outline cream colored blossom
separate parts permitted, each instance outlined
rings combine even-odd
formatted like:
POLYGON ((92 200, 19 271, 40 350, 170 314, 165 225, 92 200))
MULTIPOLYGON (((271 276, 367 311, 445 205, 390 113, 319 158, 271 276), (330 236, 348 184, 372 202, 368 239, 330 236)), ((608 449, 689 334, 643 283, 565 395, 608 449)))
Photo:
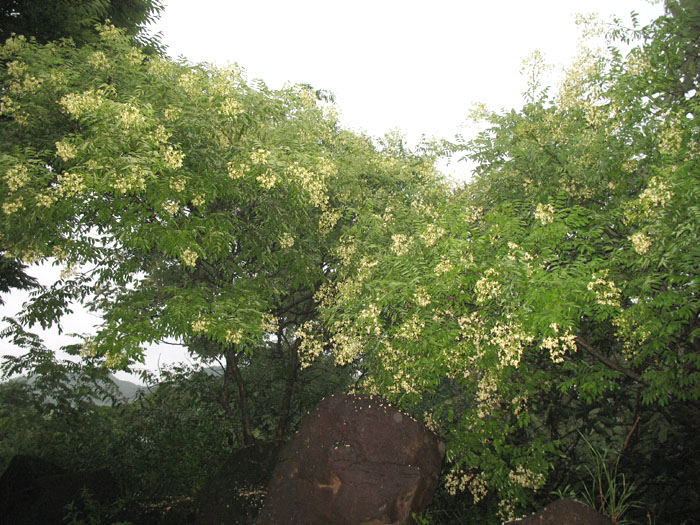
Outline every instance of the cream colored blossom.
POLYGON ((140 166, 130 166, 127 171, 116 176, 111 185, 114 190, 124 194, 134 191, 144 191, 146 188, 146 178, 148 174, 140 166))
POLYGON ((419 287, 414 294, 414 300, 419 306, 423 307, 427 307, 431 302, 431 297, 427 291, 424 287, 419 287))
POLYGON ((51 71, 48 76, 48 80, 52 87, 57 88, 62 88, 67 84, 67 80, 65 74, 61 71, 51 71))
POLYGON ((211 324, 210 320, 200 315, 191 323, 191 328, 193 332, 197 333, 206 332, 211 324))
POLYGON ((145 118, 137 107, 130 104, 124 104, 121 108, 118 117, 119 121, 124 128, 128 129, 137 128, 144 124, 145 118))
POLYGON ((434 224, 430 223, 427 227, 425 232, 421 234, 422 239, 423 238, 425 245, 429 247, 434 245, 445 233, 445 229, 434 224))
POLYGON ((190 267, 194 267, 199 256, 197 252, 187 248, 182 252, 181 257, 185 265, 190 267))
POLYGON ((182 114, 182 110, 180 108, 171 106, 164 110, 164 117, 167 121, 172 122, 178 120, 182 114))
POLYGON ((445 274, 450 272, 453 268, 453 264, 447 257, 443 256, 441 259, 440 263, 438 263, 434 269, 435 276, 441 276, 445 274))
POLYGON ((545 481, 545 477, 542 473, 537 473, 525 468, 521 465, 517 465, 515 470, 509 472, 509 480, 513 483, 521 486, 525 488, 536 489, 542 487, 545 481))
POLYGON ((226 343, 231 344, 240 344, 243 338, 243 331, 240 329, 234 330, 228 329, 226 332, 225 339, 226 343))
POLYGON ((105 54, 101 51, 95 51, 89 55, 87 59, 88 64, 89 64, 96 69, 101 70, 105 70, 109 68, 110 64, 105 54))
POLYGON ((337 222, 342 216, 342 213, 339 211, 324 211, 319 219, 318 227, 321 234, 324 235, 328 234, 333 228, 337 222))
POLYGON ((535 214, 535 218, 539 220, 543 225, 553 222, 554 218, 554 208, 552 204, 548 204, 544 205, 539 203, 536 208, 535 214))
POLYGON ((307 321, 300 326, 296 333, 297 338, 301 340, 299 347, 299 356, 301 368, 306 368, 311 365, 314 360, 323 352, 324 346, 322 341, 316 332, 314 323, 310 321, 307 321))
POLYGON ((14 201, 8 202, 4 202, 2 205, 3 212, 7 215, 10 215, 20 210, 24 210, 24 206, 22 202, 22 197, 18 196, 14 201))
POLYGON ((7 96, 2 96, 0 99, 0 114, 11 115, 17 112, 19 108, 17 104, 14 100, 7 96))
POLYGON ((628 239, 632 242, 635 252, 641 255, 643 255, 647 253, 652 244, 650 238, 642 232, 638 232, 628 237, 628 239))
POLYGON ((65 280, 69 279, 77 275, 78 271, 77 267, 72 264, 68 264, 61 270, 60 275, 60 279, 65 280))
POLYGON ((76 196, 82 194, 85 190, 85 182, 83 176, 78 173, 65 173, 57 175, 57 179, 58 183, 57 190, 60 195, 66 197, 76 196))
POLYGON ((29 172, 26 166, 21 164, 15 164, 4 174, 4 179, 10 191, 14 192, 25 186, 29 181, 30 177, 29 172))
POLYGON ((592 279, 587 286, 588 290, 594 292, 596 296, 596 300, 599 305, 606 306, 612 306, 619 307, 621 293, 613 281, 608 279, 609 270, 604 270, 593 274, 592 279))
POLYGON ((256 179, 265 190, 269 190, 273 188, 277 184, 278 180, 277 176, 271 169, 267 169, 265 172, 257 176, 256 179))
POLYGON ((667 184, 658 177, 652 177, 649 181, 647 187, 640 195, 639 199, 641 203, 649 207, 665 207, 668 202, 670 201, 673 195, 667 184))
POLYGON ((405 234, 393 234, 392 237, 392 245, 391 249, 396 255, 401 256, 407 253, 410 249, 412 242, 405 234))
POLYGON ((287 171, 288 175, 299 183, 302 187, 309 195, 309 199, 314 206, 325 210, 329 199, 327 193, 327 188, 324 179, 327 175, 326 174, 334 169, 333 165, 326 163, 319 163, 320 167, 317 173, 312 172, 297 163, 293 163, 292 165, 288 166, 287 171))
POLYGON ((496 280, 498 273, 495 269, 491 268, 484 273, 482 278, 477 281, 475 285, 476 299, 476 303, 483 303, 497 296, 500 292, 501 288, 501 284, 496 280))
POLYGON ((57 201, 57 197, 51 193, 38 193, 35 197, 36 202, 36 206, 41 207, 49 208, 57 201))
POLYGON ((221 105, 219 110, 222 114, 232 118, 236 117, 243 112, 243 108, 239 102, 233 98, 227 98, 221 105))
POLYGON ((174 148, 172 145, 168 145, 165 150, 162 150, 163 159, 165 164, 167 168, 175 170, 182 167, 185 156, 183 152, 174 148))
POLYGON ((236 164, 232 162, 228 162, 228 176, 232 179, 236 180, 245 177, 246 167, 244 164, 236 164))
POLYGON ((100 108, 104 103, 104 91, 100 90, 95 91, 91 89, 80 93, 70 93, 63 96, 59 101, 60 105, 66 113, 75 118, 77 118, 88 112, 94 111, 100 108))
POLYGON ((285 249, 291 248, 295 243, 295 239, 294 238, 290 233, 286 232, 284 232, 280 237, 279 241, 282 248, 285 249))
POLYGON ((198 81, 196 73, 193 71, 189 71, 179 76, 177 83, 179 87, 183 89, 186 93, 192 95, 197 94, 199 90, 198 85, 198 81))
POLYGON ((143 52, 139 48, 132 47, 126 54, 125 58, 128 63, 133 66, 138 66, 142 64, 145 57, 143 52))
POLYGON ((251 153, 250 157, 253 165, 268 165, 269 159, 271 153, 267 150, 260 148, 251 153))
POLYGON ((279 328, 277 318, 273 315, 269 313, 265 313, 261 316, 260 329, 265 333, 277 333, 279 328))
POLYGON ((181 177, 180 177, 170 181, 169 187, 174 191, 179 193, 180 192, 185 191, 184 190, 186 186, 186 179, 181 177))
POLYGON ((349 265, 352 260, 352 256, 356 253, 357 249, 354 238, 353 237, 342 239, 341 243, 334 249, 336 254, 344 265, 349 265))
POLYGON ((95 340, 87 340, 81 345, 80 352, 80 356, 84 358, 95 357, 97 356, 97 348, 95 340))
POLYGON ((62 158, 64 162, 69 160, 75 157, 77 153, 76 148, 68 142, 60 141, 55 143, 57 155, 62 158))
POLYGON ((106 24, 98 26, 98 32, 102 41, 108 42, 112 42, 120 40, 125 35, 125 29, 115 27, 113 24, 108 23, 106 24))
POLYGON ((417 341, 425 326, 425 322, 416 314, 413 314, 408 320, 404 322, 394 336, 396 338, 417 341))
POLYGON ((26 72, 27 66, 25 63, 18 60, 14 60, 7 63, 5 67, 7 72, 10 77, 19 78, 26 72))
POLYGON ((167 201, 162 205, 169 214, 174 215, 178 213, 179 209, 180 208, 179 203, 172 201, 167 201))
POLYGON ((560 363, 564 362, 563 356, 567 353, 576 352, 576 336, 568 329, 561 335, 557 323, 551 323, 550 328, 554 333, 554 335, 543 338, 540 347, 545 350, 549 351, 552 362, 556 363, 560 363))
POLYGON ((473 223, 479 220, 483 214, 483 208, 479 207, 467 206, 465 210, 465 219, 467 223, 473 223))
POLYGON ((201 207, 205 204, 206 200, 205 195, 203 194, 199 194, 195 196, 191 199, 192 206, 193 205, 197 207, 201 207))
POLYGON ((27 41, 25 36, 21 35, 16 35, 12 34, 5 42, 2 46, 2 50, 6 56, 10 56, 18 54, 27 45, 27 41))

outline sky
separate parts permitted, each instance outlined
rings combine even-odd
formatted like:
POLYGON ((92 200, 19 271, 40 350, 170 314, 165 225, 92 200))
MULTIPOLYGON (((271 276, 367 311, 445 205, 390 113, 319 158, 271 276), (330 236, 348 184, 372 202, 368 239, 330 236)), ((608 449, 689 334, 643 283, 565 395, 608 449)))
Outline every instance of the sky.
POLYGON ((605 21, 615 14, 627 22, 632 9, 640 13, 640 20, 650 20, 663 9, 644 0, 419 0, 258 0, 249 2, 216 0, 166 0, 166 7, 154 30, 162 32, 171 56, 183 56, 194 62, 211 62, 221 66, 234 62, 247 70, 250 78, 260 78, 275 89, 287 82, 304 83, 334 92, 345 125, 377 136, 398 128, 413 144, 423 135, 450 138, 460 131, 472 103, 484 103, 492 109, 518 107, 526 83, 520 75, 522 59, 539 49, 552 64, 567 64, 575 54, 578 38, 575 14, 598 12, 605 21))
MULTIPOLYGON (((414 146, 422 136, 450 139, 459 133, 469 137, 475 130, 465 125, 470 108, 480 102, 495 110, 519 107, 526 82, 520 73, 523 59, 538 49, 553 66, 551 82, 556 85, 558 73, 575 55, 579 36, 575 14, 598 13, 603 21, 615 15, 628 23, 631 10, 638 12, 641 23, 662 14, 662 7, 643 0, 433 0, 429 1, 399 0, 267 0, 245 1, 213 0, 167 0, 159 21, 151 27, 154 32, 161 32, 169 54, 193 62, 208 62, 222 66, 233 62, 246 69, 249 79, 260 78, 271 88, 280 88, 286 83, 302 83, 334 93, 343 125, 376 136, 399 129, 414 146)), ((157 346, 148 352, 145 365, 150 369, 187 358, 186 352, 175 346, 157 346)), ((100 320, 76 308, 76 312, 64 321, 64 332, 84 332, 100 320)), ((6 305, 0 307, 0 317, 15 314, 28 296, 20 291, 5 297, 6 305)), ((58 278, 60 269, 45 265, 31 270, 46 285, 58 278)), ((465 179, 469 176, 467 164, 455 164, 444 168, 453 176, 465 179)), ((55 348, 70 341, 53 331, 45 335, 50 347, 55 348)), ((0 355, 11 349, 8 344, 1 345, 0 355)))

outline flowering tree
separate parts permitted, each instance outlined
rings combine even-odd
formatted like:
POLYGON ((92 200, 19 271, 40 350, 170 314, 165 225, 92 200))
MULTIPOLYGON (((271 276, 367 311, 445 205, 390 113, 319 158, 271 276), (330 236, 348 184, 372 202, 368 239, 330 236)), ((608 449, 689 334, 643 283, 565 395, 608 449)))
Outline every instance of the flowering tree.
POLYGON ((108 367, 121 368, 141 358, 143 345, 168 338, 188 343, 206 359, 224 359, 226 380, 238 388, 242 442, 253 442, 253 427, 247 408, 248 391, 240 367, 264 347, 285 354, 289 362, 288 385, 280 409, 279 436, 287 430, 290 399, 298 369, 325 349, 313 337, 317 289, 335 276, 342 260, 342 234, 358 215, 387 207, 389 201, 406 199, 422 185, 436 182, 431 159, 386 148, 381 153, 365 138, 340 128, 330 105, 324 105, 309 88, 294 86, 273 92, 260 82, 249 83, 236 67, 220 69, 205 65, 193 66, 156 57, 147 57, 113 26, 103 26, 100 43, 75 49, 69 42, 40 46, 19 37, 9 39, 0 51, 3 61, 0 169, 2 176, 0 240, 8 258, 30 262, 51 259, 65 267, 61 281, 34 296, 20 318, 24 325, 58 323, 73 301, 81 301, 104 318, 96 336, 86 340, 80 352, 106 356, 108 367))
POLYGON ((458 190, 442 206, 425 197, 392 212, 396 220, 387 222, 368 216, 356 228, 370 232, 354 245, 354 262, 346 267, 325 304, 336 354, 340 360, 358 360, 367 370, 361 387, 389 397, 447 437, 450 468, 444 481, 451 492, 469 491, 476 503, 486 497, 497 498, 503 519, 522 511, 539 488, 546 494, 561 484, 576 455, 580 429, 618 452, 628 452, 632 441, 659 432, 655 422, 666 404, 691 412, 696 431, 700 396, 700 241, 700 186, 698 182, 697 86, 681 91, 680 66, 688 66, 679 50, 694 49, 687 20, 666 16, 646 28, 627 32, 614 26, 612 37, 642 39, 628 54, 584 50, 555 95, 541 89, 535 74, 523 109, 502 114, 481 112, 488 127, 472 142, 458 146, 478 165, 473 181, 458 190))

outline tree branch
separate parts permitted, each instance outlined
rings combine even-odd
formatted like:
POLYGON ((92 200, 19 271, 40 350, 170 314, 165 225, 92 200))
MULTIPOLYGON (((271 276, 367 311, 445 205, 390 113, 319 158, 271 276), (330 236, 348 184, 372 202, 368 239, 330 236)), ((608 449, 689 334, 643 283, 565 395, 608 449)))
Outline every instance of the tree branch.
POLYGON ((649 383, 638 374, 632 370, 606 357, 590 345, 581 337, 577 335, 576 340, 577 345, 608 367, 632 379, 637 382, 649 387, 649 383))

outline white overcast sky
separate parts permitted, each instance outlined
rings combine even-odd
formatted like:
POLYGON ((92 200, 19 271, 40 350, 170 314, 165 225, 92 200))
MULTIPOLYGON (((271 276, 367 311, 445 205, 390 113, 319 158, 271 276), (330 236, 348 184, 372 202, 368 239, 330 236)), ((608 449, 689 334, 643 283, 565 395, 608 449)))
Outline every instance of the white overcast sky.
POLYGON ((539 49, 551 63, 567 64, 575 53, 578 35, 574 14, 597 12, 605 21, 615 14, 628 22, 630 11, 638 11, 642 22, 662 13, 662 6, 639 0, 353 0, 266 0, 244 1, 205 0, 166 0, 166 7, 154 30, 162 32, 171 57, 183 56, 192 62, 236 63, 248 71, 249 78, 259 78, 275 89, 286 82, 303 83, 334 92, 345 125, 377 136, 394 129, 402 130, 413 143, 422 135, 450 138, 457 133, 473 103, 484 102, 492 109, 518 107, 525 84, 519 73, 522 59, 539 49))
MULTIPOLYGON (((377 136, 398 128, 413 144, 423 135, 449 139, 459 132, 473 103, 482 102, 495 109, 519 107, 526 82, 520 76, 521 60, 538 49, 551 64, 567 65, 576 52, 578 32, 574 17, 578 13, 598 13, 604 21, 615 14, 628 23, 630 11, 637 11, 643 23, 662 13, 662 7, 643 0, 420 0, 353 0, 260 0, 238 1, 214 0, 166 0, 166 7, 152 31, 160 31, 172 57, 183 56, 190 62, 235 63, 247 70, 249 78, 260 78, 274 89, 288 83, 304 83, 334 92, 344 125, 377 136)), ((149 351, 145 365, 150 368, 185 358, 185 353, 175 347, 158 347, 149 351)), ((79 312, 66 319, 65 332, 86 332, 97 320, 79 312)), ((27 296, 18 292, 5 297, 7 305, 0 307, 0 317, 16 313, 27 296)), ((43 267, 32 271, 46 284, 58 277, 58 269, 43 267)), ((49 346, 57 347, 68 342, 52 333, 46 336, 49 346)), ((467 166, 451 166, 450 172, 465 178, 467 166)), ((0 355, 11 349, 8 344, 2 344, 0 355)))

